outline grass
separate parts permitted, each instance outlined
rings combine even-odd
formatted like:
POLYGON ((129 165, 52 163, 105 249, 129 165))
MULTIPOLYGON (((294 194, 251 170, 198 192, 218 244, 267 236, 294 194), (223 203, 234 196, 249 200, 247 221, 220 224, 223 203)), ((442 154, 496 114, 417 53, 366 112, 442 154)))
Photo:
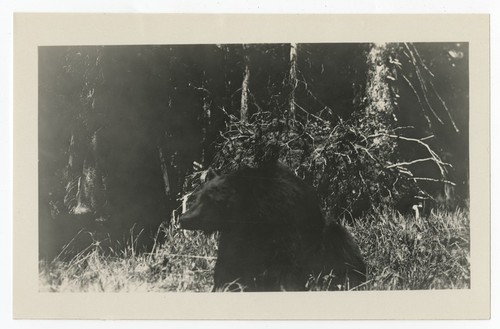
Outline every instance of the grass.
POLYGON ((452 212, 446 211, 432 211, 428 217, 416 219, 412 216, 403 216, 394 211, 384 210, 371 215, 368 221, 358 221, 349 229, 359 245, 368 267, 368 281, 363 289, 370 290, 447 289, 455 289, 470 288, 470 271, 469 216, 467 212, 459 209, 452 212))
POLYGON ((39 265, 40 285, 40 291, 48 292, 139 292, 182 291, 205 292, 210 291, 213 284, 213 269, 216 259, 217 236, 208 236, 200 232, 184 231, 173 225, 169 227, 161 227, 157 234, 165 234, 165 243, 155 245, 150 253, 138 253, 135 249, 137 239, 130 238, 125 248, 118 250, 102 247, 101 241, 96 241, 90 246, 76 255, 69 261, 64 261, 57 259, 49 263, 41 261, 39 265))
MULTIPOLYGON (((470 288, 469 241, 469 217, 467 212, 459 209, 453 212, 443 211, 432 212, 428 217, 416 219, 412 216, 403 216, 396 212, 387 209, 373 212, 364 221, 359 220, 351 224, 345 224, 358 243, 368 267, 368 281, 359 290, 452 289, 470 288)), ((137 240, 131 237, 125 247, 118 250, 103 247, 103 243, 97 240, 85 250, 79 253, 68 261, 64 261, 59 258, 49 263, 40 260, 39 269, 40 291, 61 292, 141 292, 182 291, 205 292, 211 291, 213 283, 213 268, 215 264, 217 251, 217 235, 206 235, 200 232, 185 231, 180 229, 175 225, 160 228, 158 234, 165 234, 165 242, 156 244, 150 253, 136 253, 135 246, 137 240)))

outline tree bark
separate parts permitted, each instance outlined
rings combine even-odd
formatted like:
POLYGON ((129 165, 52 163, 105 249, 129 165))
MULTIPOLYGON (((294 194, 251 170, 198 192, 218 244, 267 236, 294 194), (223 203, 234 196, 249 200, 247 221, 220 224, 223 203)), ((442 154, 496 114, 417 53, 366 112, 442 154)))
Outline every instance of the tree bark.
POLYGON ((246 122, 248 121, 248 102, 249 90, 250 70, 249 63, 250 61, 248 53, 247 54, 248 46, 243 45, 244 56, 244 60, 245 68, 243 77, 241 97, 240 118, 241 121, 246 122))
POLYGON ((290 81, 289 81, 291 89, 289 97, 289 104, 290 116, 293 120, 295 117, 296 110, 295 105, 295 91, 298 85, 297 72, 297 53, 298 43, 290 43, 290 70, 289 75, 290 81))
POLYGON ((367 67, 368 65, 366 92, 366 97, 367 105, 365 114, 374 126, 375 129, 383 129, 387 127, 390 122, 394 119, 394 107, 391 96, 390 88, 388 81, 394 74, 386 64, 388 48, 387 50, 387 44, 382 43, 380 44, 374 44, 367 56, 367 67))

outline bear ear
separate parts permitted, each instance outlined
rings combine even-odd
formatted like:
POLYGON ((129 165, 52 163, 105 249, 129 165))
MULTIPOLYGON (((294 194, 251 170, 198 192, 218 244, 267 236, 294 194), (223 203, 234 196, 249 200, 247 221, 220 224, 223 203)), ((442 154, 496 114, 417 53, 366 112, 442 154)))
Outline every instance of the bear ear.
POLYGON ((218 176, 216 172, 211 168, 207 169, 209 170, 204 171, 200 178, 202 183, 205 183, 217 177, 218 176))

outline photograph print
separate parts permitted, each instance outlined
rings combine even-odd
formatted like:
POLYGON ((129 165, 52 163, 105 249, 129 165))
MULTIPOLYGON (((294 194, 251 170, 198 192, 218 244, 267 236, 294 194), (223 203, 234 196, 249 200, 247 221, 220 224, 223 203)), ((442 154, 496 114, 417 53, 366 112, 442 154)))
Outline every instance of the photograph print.
POLYGON ((392 43, 287 43, 55 46, 38 46, 38 260, 40 292, 262 292, 470 289, 469 146, 469 42, 396 42, 392 43))

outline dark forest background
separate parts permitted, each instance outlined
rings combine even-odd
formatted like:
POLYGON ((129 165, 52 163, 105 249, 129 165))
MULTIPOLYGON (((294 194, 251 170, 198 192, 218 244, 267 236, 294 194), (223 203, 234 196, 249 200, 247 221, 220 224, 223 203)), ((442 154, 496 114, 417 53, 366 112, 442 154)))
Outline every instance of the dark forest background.
POLYGON ((167 223, 181 212, 186 200, 209 166, 226 173, 243 165, 256 166, 264 162, 281 161, 316 188, 326 215, 330 218, 357 219, 374 207, 390 207, 407 213, 417 204, 423 213, 437 207, 467 207, 469 194, 468 157, 469 90, 468 79, 468 45, 464 43, 405 43, 365 44, 286 44, 39 47, 39 237, 41 257, 52 257, 82 229, 119 242, 132 232, 142 232, 145 246, 161 223, 167 223))

